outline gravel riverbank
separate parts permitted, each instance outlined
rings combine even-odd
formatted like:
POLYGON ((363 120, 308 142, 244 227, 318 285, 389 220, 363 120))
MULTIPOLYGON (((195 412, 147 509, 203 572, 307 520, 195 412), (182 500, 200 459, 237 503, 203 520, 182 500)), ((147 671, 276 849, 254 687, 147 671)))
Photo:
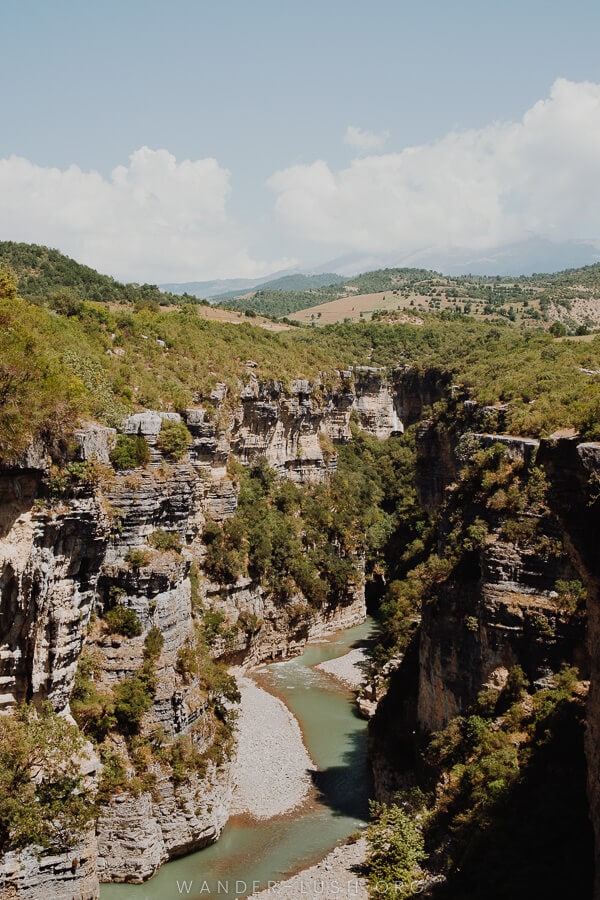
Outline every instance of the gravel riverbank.
POLYGON ((246 675, 235 672, 241 695, 238 723, 238 749, 235 773, 237 785, 234 796, 232 814, 247 814, 258 819, 265 819, 284 814, 301 805, 308 795, 312 785, 310 771, 317 769, 305 748, 298 722, 282 701, 256 685, 254 681, 246 675))
POLYGON ((318 664, 315 668, 328 674, 335 678, 346 686, 354 690, 358 690, 363 684, 365 680, 365 671, 364 666, 367 659, 364 649, 360 648, 356 648, 341 657, 318 664))
POLYGON ((323 900, 343 900, 348 897, 357 900, 368 900, 367 882, 354 871, 365 862, 367 848, 365 839, 361 838, 357 842, 336 847, 319 863, 301 872, 289 879, 271 885, 267 888, 251 895, 247 900, 269 900, 297 900, 302 897, 323 900))

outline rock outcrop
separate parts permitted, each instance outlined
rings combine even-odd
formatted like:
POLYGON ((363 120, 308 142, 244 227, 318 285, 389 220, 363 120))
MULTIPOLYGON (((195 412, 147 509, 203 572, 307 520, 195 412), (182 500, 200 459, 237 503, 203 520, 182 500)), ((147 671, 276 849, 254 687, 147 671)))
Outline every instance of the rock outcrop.
POLYGON ((371 725, 371 746, 379 792, 383 797, 404 784, 415 764, 415 735, 428 735, 445 727, 451 719, 467 712, 483 689, 503 686, 510 670, 518 664, 532 685, 544 688, 563 663, 576 664, 583 679, 589 676, 591 658, 585 643, 585 616, 560 608, 556 584, 571 582, 578 577, 588 582, 559 520, 560 507, 538 496, 539 467, 548 451, 539 451, 539 442, 506 435, 468 433, 461 446, 458 434, 439 422, 425 424, 419 431, 416 481, 422 505, 436 516, 439 554, 453 558, 450 574, 444 574, 423 607, 420 627, 371 725), (488 478, 504 479, 502 490, 493 497, 482 488, 483 472, 468 483, 460 482, 459 470, 469 452, 497 447, 504 450, 505 472, 488 478), (507 495, 513 464, 516 472, 515 493, 507 495))
MULTIPOLYGON (((437 375, 423 387, 420 377, 403 370, 390 379, 381 371, 366 369, 341 374, 337 388, 302 381, 259 383, 252 370, 236 398, 222 385, 183 414, 146 411, 128 417, 121 432, 144 437, 151 451, 148 467, 115 472, 109 461, 117 439, 115 430, 91 424, 75 432, 75 465, 55 475, 43 447, 31 448, 18 465, 0 470, 0 705, 7 713, 15 703, 49 701, 57 712, 67 712, 83 644, 94 663, 94 688, 109 693, 126 679, 135 679, 146 657, 146 641, 151 633, 160 635, 160 646, 153 658, 155 687, 151 709, 143 715, 141 737, 159 732, 167 743, 190 737, 198 753, 208 753, 208 764, 173 781, 165 764, 150 764, 153 786, 119 787, 100 813, 96 836, 66 855, 36 857, 26 852, 5 855, 0 865, 8 896, 32 898, 45 895, 90 898, 97 896, 97 880, 141 881, 151 876, 165 860, 215 841, 228 818, 232 787, 228 760, 211 760, 211 747, 217 739, 208 696, 195 675, 182 671, 181 655, 195 640, 190 564, 199 572, 193 601, 224 615, 229 626, 228 640, 217 637, 212 654, 244 665, 298 653, 309 639, 361 622, 365 614, 364 592, 360 583, 337 603, 313 609, 301 594, 279 607, 261 584, 243 578, 230 585, 214 585, 202 573, 202 534, 207 518, 220 523, 236 512, 238 487, 230 462, 248 464, 261 455, 281 475, 298 483, 323 482, 336 467, 335 444, 351 440, 351 416, 379 439, 403 430, 403 408, 408 405, 413 419, 443 386, 437 375), (185 420, 190 436, 188 449, 179 463, 162 454, 159 437, 164 422, 185 420), (134 613, 141 632, 128 637, 109 631, 95 615, 117 605, 134 613), (153 548, 147 539, 156 531, 169 533, 184 548, 180 553, 153 548), (406 378, 421 386, 415 395, 403 388, 406 378)), ((124 742, 112 749, 121 754, 129 778, 137 776, 124 742)))
POLYGON ((0 895, 3 900, 90 900, 96 900, 99 894, 99 887, 96 838, 93 830, 65 852, 48 852, 36 847, 32 847, 25 850, 6 853, 0 860, 0 895))
POLYGON ((590 662, 590 686, 587 709, 585 742, 588 773, 587 783, 591 817, 595 834, 595 867, 596 879, 594 897, 600 897, 600 443, 580 442, 576 437, 567 438, 558 435, 542 442, 538 460, 550 479, 552 502, 564 529, 565 540, 570 556, 587 591, 587 640, 590 662))

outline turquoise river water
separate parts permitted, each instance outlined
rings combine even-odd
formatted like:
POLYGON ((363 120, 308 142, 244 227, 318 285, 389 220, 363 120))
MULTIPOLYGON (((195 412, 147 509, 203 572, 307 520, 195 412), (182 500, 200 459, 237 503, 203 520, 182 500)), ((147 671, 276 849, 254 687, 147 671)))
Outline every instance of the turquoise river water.
POLYGON ((241 898, 273 881, 280 880, 314 863, 366 821, 371 784, 366 759, 366 722, 356 715, 351 694, 331 678, 313 669, 315 665, 340 656, 366 641, 373 630, 373 622, 368 622, 341 632, 322 642, 308 646, 302 656, 269 665, 260 670, 259 684, 280 697, 297 717, 303 732, 306 745, 319 770, 314 775, 315 792, 313 798, 297 811, 265 821, 257 821, 242 817, 232 818, 215 845, 164 865, 155 877, 141 885, 102 885, 101 900, 173 900, 182 896, 193 898, 241 898))

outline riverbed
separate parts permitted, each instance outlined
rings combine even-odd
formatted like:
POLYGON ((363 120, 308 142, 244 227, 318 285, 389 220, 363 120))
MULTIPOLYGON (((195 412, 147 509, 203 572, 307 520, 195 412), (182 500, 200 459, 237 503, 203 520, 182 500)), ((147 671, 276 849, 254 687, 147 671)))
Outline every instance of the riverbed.
POLYGON ((373 629, 373 623, 368 621, 308 647, 302 656, 254 669, 252 675, 259 685, 284 701, 299 723, 306 747, 317 768, 310 772, 312 789, 303 805, 287 814, 266 820, 258 820, 245 816, 232 817, 218 841, 210 847, 164 865, 153 879, 141 885, 102 885, 101 900, 173 900, 182 896, 201 897, 241 898, 310 866, 325 856, 333 847, 366 823, 371 786, 366 758, 366 722, 356 715, 352 693, 326 673, 315 669, 318 664, 341 656, 367 640, 373 629))

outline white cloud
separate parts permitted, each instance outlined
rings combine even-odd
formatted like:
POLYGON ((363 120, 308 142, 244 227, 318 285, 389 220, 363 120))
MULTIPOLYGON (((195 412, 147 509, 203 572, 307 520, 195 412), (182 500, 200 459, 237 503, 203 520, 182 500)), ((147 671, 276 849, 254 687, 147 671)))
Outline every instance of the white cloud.
POLYGON ((141 147, 130 156, 128 165, 115 168, 108 179, 95 172, 85 172, 75 165, 63 170, 38 166, 25 159, 14 156, 0 160, 0 238, 47 244, 99 269, 125 279, 154 281, 189 280, 231 276, 258 277, 289 264, 288 260, 262 262, 252 259, 246 248, 244 235, 227 214, 227 202, 231 193, 230 173, 213 158, 179 161, 166 150, 141 147))
POLYGON ((537 102, 517 123, 495 123, 478 130, 452 133, 429 145, 408 147, 399 152, 356 158, 349 167, 335 172, 321 159, 309 165, 297 165, 275 173, 267 182, 277 195, 275 207, 279 219, 290 228, 293 235, 343 251, 380 252, 414 251, 424 247, 485 249, 536 235, 556 240, 600 237, 600 85, 556 80, 547 99, 537 102))
POLYGON ((344 142, 353 147, 360 152, 365 152, 383 148, 389 137, 389 132, 374 133, 356 126, 349 125, 346 130, 344 137, 344 142))

